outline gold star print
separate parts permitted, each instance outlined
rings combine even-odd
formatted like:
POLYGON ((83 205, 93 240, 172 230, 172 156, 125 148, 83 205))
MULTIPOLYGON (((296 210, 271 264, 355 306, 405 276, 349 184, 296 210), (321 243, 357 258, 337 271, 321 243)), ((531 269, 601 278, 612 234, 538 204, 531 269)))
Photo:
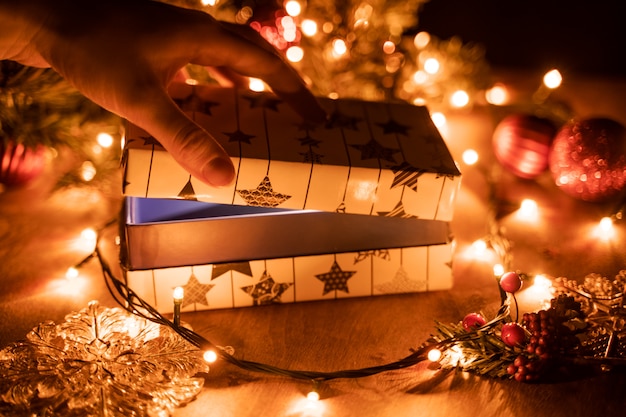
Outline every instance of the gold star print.
POLYGON ((391 217, 408 218, 417 218, 417 216, 410 214, 405 212, 404 208, 403 203, 402 201, 399 201, 392 211, 386 212, 379 212, 377 213, 381 216, 391 217))
POLYGON ((184 295, 182 307, 192 304, 196 304, 196 303, 208 306, 207 296, 208 292, 215 286, 212 284, 201 284, 198 280, 193 271, 187 283, 183 287, 184 291, 184 295))
POLYGON ((349 293, 347 282, 357 271, 343 271, 339 265, 336 260, 335 260, 329 272, 324 273, 315 275, 315 277, 324 283, 324 288, 322 296, 328 293, 332 291, 344 291, 345 293, 349 293))
POLYGON ((281 302, 281 297, 284 292, 291 287, 292 283, 278 283, 265 271, 257 284, 240 288, 253 298, 253 305, 263 305, 279 303, 281 302))
POLYGON ((249 206, 270 207, 276 207, 291 197, 292 196, 275 192, 274 193, 269 177, 265 176, 261 183, 254 189, 240 190, 236 190, 239 194, 246 202, 249 206))
POLYGON ((394 188, 401 185, 409 188, 414 191, 417 191, 418 185, 418 178, 426 171, 418 169, 406 162, 402 162, 400 165, 396 165, 391 167, 394 174, 394 179, 391 188, 394 188))
POLYGON ((385 294, 414 292, 425 291, 427 288, 427 281, 422 281, 414 280, 410 278, 402 266, 401 266, 392 280, 381 284, 376 287, 377 290, 385 294))
POLYGON ((392 154, 399 152, 397 149, 383 147, 380 143, 373 139, 371 139, 368 143, 364 144, 349 145, 361 152, 361 160, 371 159, 375 159, 384 160, 392 163, 396 162, 392 154))
POLYGON ((383 130, 384 134, 391 134, 389 133, 401 134, 407 137, 407 132, 410 127, 399 123, 393 119, 389 119, 386 123, 377 123, 383 130))
POLYGON ((213 267, 211 280, 215 279, 229 271, 235 271, 248 276, 252 277, 252 273, 250 264, 249 260, 244 262, 225 263, 219 264, 214 264, 213 267))
POLYGON ((255 138, 255 136, 254 135, 250 135, 245 133, 239 129, 238 129, 233 132, 224 132, 225 135, 229 137, 229 142, 237 142, 242 143, 251 144, 250 139, 255 138))

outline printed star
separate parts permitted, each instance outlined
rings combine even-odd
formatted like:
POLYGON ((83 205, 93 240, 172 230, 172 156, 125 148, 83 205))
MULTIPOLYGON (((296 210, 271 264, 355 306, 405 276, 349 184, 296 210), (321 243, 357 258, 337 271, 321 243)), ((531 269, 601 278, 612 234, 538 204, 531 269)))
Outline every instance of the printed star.
POLYGON ((427 288, 427 281, 412 280, 401 265, 396 274, 392 280, 381 284, 375 287, 377 290, 384 294, 399 293, 416 292, 425 291, 427 288))
POLYGON ((201 284, 198 280, 193 271, 187 283, 183 286, 184 292, 184 296, 183 300, 182 307, 192 304, 196 304, 196 303, 208 306, 207 296, 208 292, 215 286, 212 284, 201 284))
POLYGON ((391 166, 391 170, 394 172, 395 176, 391 186, 392 189, 398 186, 406 186, 412 190, 417 192, 418 179, 426 170, 420 170, 414 167, 407 162, 403 162, 399 165, 391 166))
POLYGON ((146 136, 142 136, 140 137, 144 142, 144 146, 151 146, 163 148, 163 147, 157 139, 150 135, 146 136))
POLYGON ((351 130, 358 131, 357 123, 363 119, 355 117, 346 115, 338 111, 334 111, 330 116, 327 123, 327 128, 338 128, 347 129, 351 130))
POLYGON ((223 132, 225 135, 229 137, 229 142, 237 142, 251 144, 250 139, 255 138, 255 136, 253 135, 249 135, 245 133, 239 129, 238 129, 233 132, 227 133, 229 132, 223 132))
POLYGON ((265 176, 261 183, 254 189, 240 190, 236 190, 239 194, 246 202, 249 206, 271 207, 275 207, 279 205, 290 198, 292 197, 289 195, 278 193, 273 190, 269 177, 265 176))
POLYGON ((403 206, 403 202, 399 201, 392 211, 386 212, 379 212, 377 213, 381 216, 391 217, 408 218, 417 218, 417 216, 406 213, 403 206))
POLYGON ((307 135, 301 138, 297 138, 298 142, 299 141, 302 146, 307 146, 318 147, 318 145, 323 141, 321 141, 310 136, 307 131, 307 135))
POLYGON ((250 102, 250 109, 257 108, 266 108, 278 112, 277 105, 282 102, 279 98, 272 97, 266 94, 257 94, 259 95, 248 96, 242 97, 250 102))
POLYGON ((391 134, 389 133, 401 134, 407 136, 407 132, 410 127, 405 125, 400 124, 393 119, 389 119, 386 123, 377 123, 377 125, 383 128, 384 134, 391 134))
POLYGON ((347 282, 357 271, 343 271, 335 260, 329 272, 324 273, 315 275, 315 277, 324 283, 324 288, 322 296, 328 293, 332 291, 344 291, 345 293, 349 293, 347 282))
POLYGON ((180 197, 187 200, 192 200, 197 201, 196 194, 193 185, 191 181, 191 176, 190 176, 187 182, 181 191, 179 192, 178 197, 180 197))
POLYGON ((211 281, 226 273, 230 271, 235 271, 248 276, 252 277, 252 273, 250 263, 249 261, 245 262, 227 263, 218 264, 214 264, 212 272, 211 281))
POLYGON ((280 303, 282 294, 291 287, 292 283, 278 283, 265 271, 257 284, 240 288, 253 298, 253 305, 265 305, 269 304, 280 303))
POLYGON ((383 160, 394 163, 395 159, 393 158, 393 154, 398 152, 398 150, 384 147, 374 139, 371 139, 368 143, 361 145, 349 145, 361 152, 361 160, 370 159, 376 159, 383 160))
POLYGON ((218 103, 204 100, 194 93, 193 93, 188 96, 182 99, 176 99, 175 102, 182 110, 187 111, 198 112, 206 114, 211 116, 211 108, 220 104, 218 103))

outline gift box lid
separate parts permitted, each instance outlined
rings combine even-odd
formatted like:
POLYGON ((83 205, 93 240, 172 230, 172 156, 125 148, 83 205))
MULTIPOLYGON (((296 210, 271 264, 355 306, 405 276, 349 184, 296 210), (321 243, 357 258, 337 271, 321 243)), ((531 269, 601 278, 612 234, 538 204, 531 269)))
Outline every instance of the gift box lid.
POLYGON ((193 199, 221 204, 270 207, 448 221, 452 219, 454 196, 460 184, 460 173, 445 143, 434 125, 426 108, 402 103, 369 102, 356 100, 318 98, 329 116, 328 123, 319 127, 307 124, 286 104, 271 94, 208 86, 177 84, 171 90, 172 96, 183 110, 215 137, 230 155, 236 169, 236 178, 232 186, 215 188, 196 180, 180 167, 153 137, 132 124, 127 125, 124 158, 124 195, 154 198, 193 199))
POLYGON ((450 233, 447 222, 417 219, 408 222, 401 218, 347 214, 342 215, 310 210, 292 210, 246 206, 235 206, 186 200, 152 199, 130 197, 125 199, 124 214, 125 218, 122 248, 122 263, 127 270, 139 270, 289 257, 294 256, 352 252, 385 248, 395 248, 447 244, 450 240, 450 233))

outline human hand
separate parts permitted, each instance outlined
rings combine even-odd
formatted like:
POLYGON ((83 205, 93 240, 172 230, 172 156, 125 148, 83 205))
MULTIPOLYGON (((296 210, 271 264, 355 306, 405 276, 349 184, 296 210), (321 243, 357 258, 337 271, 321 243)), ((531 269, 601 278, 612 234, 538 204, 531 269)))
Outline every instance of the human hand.
POLYGON ((167 86, 179 70, 189 63, 212 67, 241 75, 263 79, 272 89, 306 119, 319 122, 323 121, 324 113, 297 73, 253 30, 247 27, 219 22, 206 13, 148 0, 56 0, 23 0, 16 6, 11 0, 0 0, 0 23, 7 22, 8 30, 0 36, 0 58, 14 60, 26 65, 53 68, 95 103, 141 127, 159 140, 172 156, 193 176, 213 186, 228 185, 234 178, 234 168, 229 157, 211 135, 192 121, 176 106, 167 93, 167 86))

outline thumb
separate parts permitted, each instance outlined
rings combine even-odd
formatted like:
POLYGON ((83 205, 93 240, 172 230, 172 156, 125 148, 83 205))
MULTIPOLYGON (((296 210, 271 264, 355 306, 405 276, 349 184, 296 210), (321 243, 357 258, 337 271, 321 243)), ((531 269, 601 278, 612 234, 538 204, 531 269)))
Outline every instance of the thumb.
POLYGON ((191 120, 188 116, 183 113, 163 89, 157 94, 153 94, 147 105, 141 106, 141 112, 128 118, 129 120, 145 130, 157 139, 177 162, 193 176, 206 183, 213 186, 224 186, 232 183, 235 173, 234 167, 229 156, 211 134, 191 120))

